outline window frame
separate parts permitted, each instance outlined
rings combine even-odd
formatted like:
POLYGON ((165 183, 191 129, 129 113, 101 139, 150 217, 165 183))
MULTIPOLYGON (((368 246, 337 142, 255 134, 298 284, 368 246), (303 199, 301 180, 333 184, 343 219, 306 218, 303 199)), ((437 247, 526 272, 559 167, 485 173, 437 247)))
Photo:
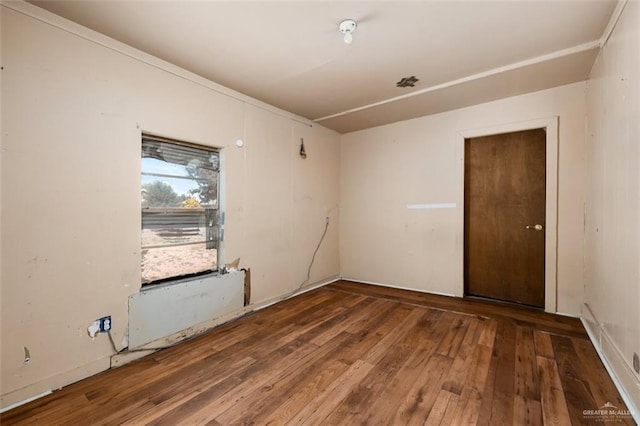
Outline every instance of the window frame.
MULTIPOLYGON (((141 253, 140 259, 141 263, 141 288, 146 289, 162 285, 171 284, 199 279, 208 275, 216 275, 220 273, 220 267, 222 260, 222 244, 224 233, 223 221, 224 217, 221 206, 222 176, 222 154, 221 149, 210 146, 196 144, 174 139, 158 136, 154 134, 143 132, 141 136, 140 175, 140 184, 141 194, 144 189, 143 180, 145 176, 173 179, 182 179, 193 182, 204 181, 209 181, 208 179, 149 172, 145 172, 143 162, 145 158, 156 158, 151 156, 145 156, 144 146, 146 142, 156 142, 205 152, 210 155, 215 155, 218 161, 217 169, 212 169, 215 173, 215 204, 211 206, 205 206, 188 209, 184 207, 158 206, 153 207, 141 205, 140 215, 141 223, 140 245, 141 253), (144 250, 168 248, 203 244, 206 249, 216 249, 216 263, 214 268, 196 272, 186 272, 145 282, 143 272, 144 250), (145 214, 160 214, 167 213, 176 215, 193 213, 195 208, 204 218, 205 237, 203 241, 184 243, 174 243, 154 245, 143 245, 143 233, 145 229, 145 214)), ((157 158, 170 164, 181 164, 179 163, 157 158)))

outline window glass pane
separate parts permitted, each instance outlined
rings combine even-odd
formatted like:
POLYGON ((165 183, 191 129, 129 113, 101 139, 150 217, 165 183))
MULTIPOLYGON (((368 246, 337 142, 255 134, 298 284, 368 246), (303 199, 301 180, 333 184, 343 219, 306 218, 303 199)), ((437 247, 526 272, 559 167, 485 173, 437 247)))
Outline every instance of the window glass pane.
POLYGON ((218 208, 218 181, 219 175, 217 171, 199 168, 194 168, 193 174, 197 178, 196 182, 197 188, 190 192, 191 197, 196 199, 202 206, 206 206, 214 208, 218 208))
POLYGON ((198 242, 205 242, 207 234, 204 209, 201 208, 197 209, 148 209, 151 211, 143 211, 142 220, 142 247, 145 248, 154 246, 167 245, 186 244, 198 242))
POLYGON ((166 161, 153 158, 142 158, 142 167, 143 173, 148 173, 173 176, 190 177, 187 171, 187 166, 180 164, 166 162, 166 161))
POLYGON ((141 201, 143 209, 149 207, 182 207, 186 208, 203 207, 217 208, 217 192, 218 180, 217 172, 212 172, 213 174, 206 179, 196 180, 184 178, 161 177, 151 176, 143 174, 141 180, 142 191, 141 196, 141 201))
POLYGON ((142 283, 144 284, 159 280, 204 272, 217 269, 217 249, 207 249, 205 244, 196 244, 173 247, 169 247, 146 249, 142 249, 142 283))
POLYGON ((193 169, 195 168, 219 171, 219 156, 217 152, 210 150, 161 141, 145 137, 143 137, 142 156, 143 159, 151 158, 163 161, 168 163, 188 166, 193 169))

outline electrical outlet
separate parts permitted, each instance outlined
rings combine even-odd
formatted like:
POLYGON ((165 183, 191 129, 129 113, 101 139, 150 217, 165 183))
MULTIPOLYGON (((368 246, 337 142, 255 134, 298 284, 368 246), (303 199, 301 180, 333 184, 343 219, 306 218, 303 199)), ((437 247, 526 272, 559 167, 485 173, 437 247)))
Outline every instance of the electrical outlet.
POLYGON ((106 316, 99 319, 99 331, 102 332, 108 332, 110 331, 112 327, 112 323, 111 316, 106 316))
POLYGON ((633 367, 636 373, 640 374, 640 358, 638 354, 639 353, 634 353, 633 356, 633 367))

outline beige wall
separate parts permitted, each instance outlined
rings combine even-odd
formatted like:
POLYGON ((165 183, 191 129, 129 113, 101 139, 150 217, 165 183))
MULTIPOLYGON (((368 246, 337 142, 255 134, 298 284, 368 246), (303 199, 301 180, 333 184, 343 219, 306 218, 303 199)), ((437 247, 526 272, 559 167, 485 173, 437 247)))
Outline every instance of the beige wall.
POLYGON ((462 236, 463 218, 461 201, 463 186, 461 132, 555 116, 559 118, 557 301, 557 312, 578 315, 583 298, 582 276, 582 225, 584 194, 584 142, 585 86, 583 82, 534 93, 343 135, 341 145, 341 271, 343 277, 429 292, 462 295, 462 236), (434 203, 456 203, 456 209, 441 209, 409 210, 406 204, 429 204, 434 203))
POLYGON ((588 122, 587 155, 588 185, 585 230, 586 253, 585 266, 585 306, 583 312, 595 337, 595 343, 601 349, 635 406, 636 414, 640 416, 640 375, 632 370, 633 353, 640 355, 640 97, 639 75, 640 39, 640 4, 631 0, 626 6, 612 35, 602 50, 593 68, 588 85, 588 122))
POLYGON ((305 284, 321 282, 339 276, 444 294, 459 294, 462 287, 461 132, 554 116, 559 116, 557 311, 578 316, 585 298, 596 318, 591 319, 620 362, 611 361, 621 376, 630 377, 630 354, 640 352, 639 275, 638 95, 638 16, 638 4, 630 1, 613 36, 599 58, 589 85, 589 159, 585 160, 586 83, 578 83, 341 136, 325 128, 299 123, 290 115, 237 96, 227 96, 198 81, 176 76, 151 58, 152 65, 115 50, 74 34, 77 27, 45 13, 46 18, 74 31, 70 32, 1 6, 2 21, 2 146, 0 150, 1 390, 3 406, 108 368, 111 348, 104 335, 92 342, 85 331, 88 324, 102 315, 113 315, 115 342, 120 345, 127 332, 127 297, 140 289, 139 238, 140 133, 144 131, 224 149, 227 223, 224 258, 241 257, 241 266, 252 268, 254 303, 274 300, 305 284), (328 217, 331 223, 308 280, 306 271, 328 217), (458 203, 455 209, 407 210, 412 203, 458 203), (296 154, 302 137, 309 157, 304 161, 296 154), (586 252, 584 248, 583 215, 586 197, 586 252), (25 366, 23 348, 28 347, 33 360, 25 366), (234 146, 237 138, 245 139, 245 148, 234 146))
MULTIPOLYGON (((227 260, 241 256, 241 266, 252 268, 253 302, 275 299, 295 289, 306 280, 307 267, 329 214, 331 225, 311 271, 310 284, 339 276, 338 239, 339 135, 319 126, 310 127, 282 114, 225 95, 154 66, 8 8, 2 7, 2 75, 1 254, 1 380, 2 406, 108 368, 112 350, 104 334, 91 342, 85 329, 95 319, 108 314, 113 316, 115 342, 120 346, 127 331, 127 297, 140 289, 140 137, 141 131, 222 148, 225 161, 227 227, 224 253, 227 260), (303 160, 297 155, 300 137, 304 137, 308 158, 303 160), (23 347, 30 349, 31 361, 25 366, 23 347), (237 138, 245 138, 245 148, 234 146, 237 138)), ((78 27, 45 13, 46 19, 72 29, 78 27)))

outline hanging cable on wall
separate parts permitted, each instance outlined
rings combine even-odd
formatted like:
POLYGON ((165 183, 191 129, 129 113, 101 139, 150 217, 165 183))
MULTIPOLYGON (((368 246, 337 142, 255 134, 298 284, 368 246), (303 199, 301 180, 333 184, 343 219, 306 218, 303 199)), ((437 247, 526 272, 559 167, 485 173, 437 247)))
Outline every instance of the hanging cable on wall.
POLYGON ((298 288, 298 290, 306 283, 308 282, 310 278, 310 274, 313 264, 314 264, 316 255, 327 233, 329 225, 329 217, 327 216, 326 218, 325 227, 321 237, 313 253, 310 263, 308 267, 307 276, 306 280, 302 282, 298 288))

